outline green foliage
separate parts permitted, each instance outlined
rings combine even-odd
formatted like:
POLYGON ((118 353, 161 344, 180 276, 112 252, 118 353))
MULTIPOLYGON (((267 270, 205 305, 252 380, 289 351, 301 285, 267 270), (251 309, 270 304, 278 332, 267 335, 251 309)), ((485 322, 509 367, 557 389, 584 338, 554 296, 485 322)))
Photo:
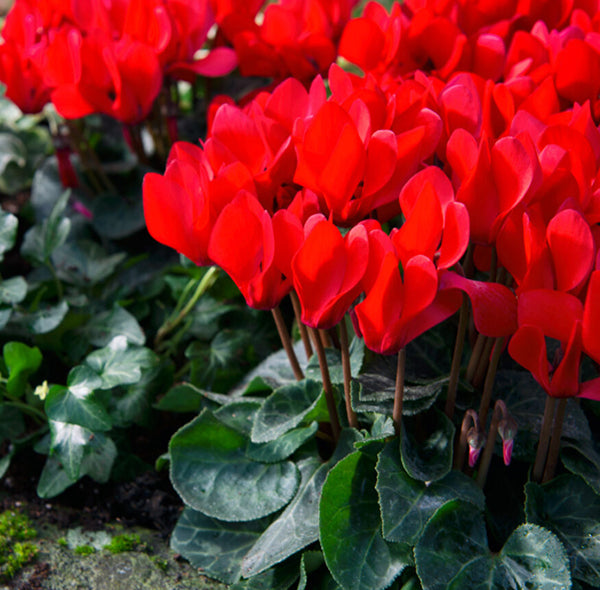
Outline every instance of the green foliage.
POLYGON ((142 542, 139 534, 135 533, 125 533, 114 536, 109 544, 108 544, 103 548, 114 554, 133 551, 144 551, 146 548, 146 544, 142 542))
POLYGON ((0 580, 7 581, 14 577, 17 572, 25 565, 34 559, 38 552, 37 547, 29 541, 37 536, 37 532, 32 526, 27 516, 15 511, 9 510, 0 514, 0 580))
MULTIPOLYGON (((117 133, 105 131, 103 118, 93 116, 75 125, 99 158, 98 168, 86 169, 75 162, 82 187, 64 191, 55 158, 46 158, 50 145, 47 128, 0 101, 0 192, 10 195, 30 187, 30 201, 16 214, 0 210, 0 444, 0 477, 7 473, 23 448, 31 446, 46 458, 36 486, 39 496, 52 498, 86 476, 100 483, 127 476, 128 465, 152 463, 169 468, 170 480, 185 504, 171 539, 172 548, 209 576, 229 584, 232 590, 258 589, 381 590, 393 584, 405 590, 456 588, 564 589, 600 586, 600 450, 593 407, 571 403, 567 406, 559 477, 542 485, 528 481, 527 469, 534 458, 546 396, 530 375, 507 364, 498 373, 494 390, 518 424, 511 467, 492 459, 490 483, 481 490, 474 477, 451 469, 462 412, 479 393, 460 381, 458 417, 454 423, 442 411, 454 340, 452 321, 428 331, 408 345, 401 438, 397 437, 392 419, 397 359, 372 357, 360 338, 352 338, 350 398, 359 422, 358 428, 346 428, 341 352, 332 347, 325 351, 343 431, 334 442, 317 356, 306 359, 301 342, 294 345, 306 378, 297 382, 268 315, 247 308, 231 280, 215 270, 200 268, 151 241, 144 229, 141 183, 147 169, 139 165, 117 133), (139 430, 154 438, 166 423, 174 423, 171 440, 150 459, 137 457, 132 445, 139 430), (92 212, 91 220, 77 212, 82 204, 92 212)), ((35 533, 23 516, 0 514, 0 573, 7 579, 36 554, 28 536, 35 533)), ((86 535, 79 530, 58 542, 77 552, 146 550, 138 535, 86 535)))

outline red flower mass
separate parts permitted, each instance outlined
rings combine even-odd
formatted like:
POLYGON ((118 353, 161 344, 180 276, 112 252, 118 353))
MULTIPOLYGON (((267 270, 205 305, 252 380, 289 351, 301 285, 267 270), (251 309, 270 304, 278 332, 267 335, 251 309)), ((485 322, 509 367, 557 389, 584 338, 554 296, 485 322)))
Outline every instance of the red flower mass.
POLYGON ((532 373, 549 395, 598 397, 599 384, 579 381, 579 365, 584 354, 600 363, 600 228, 600 8, 597 0, 552 1, 548 0, 408 0, 387 10, 371 1, 358 18, 350 18, 355 0, 282 0, 265 6, 228 0, 110 0, 92 3, 84 12, 79 2, 18 0, 6 21, 0 53, 0 78, 7 86, 6 94, 26 112, 36 112, 50 99, 64 117, 74 118, 101 111, 129 124, 142 121, 150 112, 167 76, 187 79, 228 74, 237 64, 242 75, 271 78, 271 84, 236 104, 232 98, 218 99, 209 109, 208 136, 200 146, 177 142, 172 148, 164 174, 148 173, 144 183, 145 216, 151 235, 199 264, 217 264, 230 274, 251 307, 272 308, 293 288, 301 301, 302 321, 313 327, 332 328, 349 310, 368 348, 386 354, 397 352, 415 337, 457 312, 465 292, 471 301, 475 329, 485 335, 510 337, 509 354, 532 373), (460 266, 471 245, 475 269, 460 266), (492 272, 492 282, 481 281, 476 271, 492 272), (549 360, 548 339, 555 343, 549 360))

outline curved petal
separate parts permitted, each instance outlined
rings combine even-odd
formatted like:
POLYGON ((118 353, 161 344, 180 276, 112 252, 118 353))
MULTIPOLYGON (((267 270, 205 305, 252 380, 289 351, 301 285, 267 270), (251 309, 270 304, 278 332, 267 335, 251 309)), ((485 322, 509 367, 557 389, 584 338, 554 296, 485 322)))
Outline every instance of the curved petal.
POLYGON ((550 365, 547 359, 546 345, 544 335, 540 329, 534 326, 523 326, 518 329, 509 342, 508 350, 511 357, 530 372, 547 393, 550 389, 549 375, 550 365))

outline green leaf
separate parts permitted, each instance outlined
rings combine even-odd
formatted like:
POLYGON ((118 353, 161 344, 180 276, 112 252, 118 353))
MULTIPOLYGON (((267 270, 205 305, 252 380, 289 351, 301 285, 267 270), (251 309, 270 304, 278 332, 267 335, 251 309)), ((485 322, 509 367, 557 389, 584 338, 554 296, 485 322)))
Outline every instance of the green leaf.
POLYGON ((233 399, 227 404, 214 411, 214 415, 223 423, 245 436, 249 437, 255 415, 260 408, 261 402, 243 398, 241 399, 233 399))
POLYGON ((564 465, 570 472, 583 478, 586 483, 600 496, 600 453, 596 444, 592 441, 587 441, 563 440, 560 453, 561 459, 564 465))
POLYGON ((85 325, 84 332, 91 344, 98 347, 106 346, 116 336, 121 335, 125 336, 130 344, 143 346, 146 340, 144 332, 135 317, 126 310, 117 304, 111 309, 96 315, 85 325))
POLYGON ((22 412, 12 405, 5 403, 0 403, 0 442, 7 440, 13 440, 20 436, 25 431, 25 424, 22 412))
POLYGON ((541 486, 532 482, 526 484, 526 502, 525 506, 527 521, 541 525, 553 531, 560 539, 566 548, 571 561, 573 577, 594 587, 600 587, 600 497, 580 478, 574 475, 565 474, 541 486))
POLYGON ((37 494, 42 498, 53 498, 61 493, 76 481, 67 475, 66 471, 61 462, 50 455, 47 459, 39 479, 37 487, 37 494))
POLYGON ((322 487, 330 469, 329 465, 323 465, 317 458, 309 458, 297 464, 301 474, 301 482, 297 494, 281 514, 264 532, 243 558, 241 566, 242 576, 247 577, 254 576, 264 571, 318 540, 319 534, 319 528, 318 505, 322 487))
POLYGON ((24 299, 27 293, 27 283, 23 277, 19 276, 0 281, 0 302, 12 305, 19 303, 24 299))
POLYGON ((3 356, 8 372, 8 380, 6 385, 8 395, 13 398, 18 398, 24 395, 28 377, 39 368, 42 360, 42 355, 40 351, 37 347, 30 347, 20 342, 13 341, 4 345, 3 350, 3 356))
POLYGON ((14 194, 30 184, 31 178, 27 169, 27 150, 25 145, 15 133, 0 132, 0 191, 7 194, 14 194))
POLYGON ((35 312, 27 315, 23 317, 24 322, 33 334, 45 334, 50 332, 57 328, 63 321, 69 310, 69 305, 65 300, 61 300, 57 305, 45 305, 35 312))
POLYGON ((405 419, 401 445, 401 457, 404 468, 412 478, 422 481, 435 481, 441 479, 449 473, 452 467, 453 446, 455 427, 445 414, 435 409, 431 409, 424 420, 418 422, 414 419, 405 419), (419 428, 423 431, 423 427, 427 428, 426 432, 417 432, 419 428))
POLYGON ((284 507, 293 497, 299 484, 300 476, 296 466, 289 461, 275 464, 256 463, 246 457, 247 438, 232 428, 219 421, 210 411, 204 410, 199 416, 178 431, 171 439, 169 449, 171 460, 170 472, 172 484, 187 505, 208 515, 225 521, 244 521, 260 518, 284 507))
POLYGON ((196 568, 201 569, 203 573, 224 583, 231 584, 239 580, 241 576, 241 561, 243 556, 253 545, 268 524, 268 519, 261 519, 243 523, 234 523, 219 521, 189 508, 185 508, 179 519, 171 537, 171 549, 182 555, 196 568))
POLYGON ((0 262, 2 261, 5 253, 13 248, 17 237, 18 221, 16 216, 0 208, 0 262))
POLYGON ((331 470, 323 487, 319 508, 320 539, 326 563, 334 578, 343 588, 357 590, 381 590, 389 586, 393 581, 411 561, 410 550, 407 545, 387 542, 382 536, 378 500, 375 489, 376 477, 374 460, 357 450, 342 460, 331 470))
POLYGON ((246 452, 249 458, 255 461, 269 463, 273 463, 284 460, 293 454, 297 449, 314 436, 318 429, 318 423, 315 421, 305 427, 301 427, 290 430, 285 433, 277 439, 266 443, 249 443, 246 452))
POLYGON ((110 239, 120 239, 128 236, 143 228, 145 224, 143 209, 143 200, 140 195, 131 196, 128 198, 121 195, 103 195, 99 196, 94 200, 92 208, 93 217, 92 224, 95 230, 103 237, 110 239))
POLYGON ((78 425, 95 432, 111 430, 112 422, 108 413, 103 405, 94 396, 93 390, 102 386, 102 379, 87 366, 81 365, 71 370, 67 379, 68 387, 52 386, 45 400, 45 411, 50 420, 78 425))
POLYGON ((96 243, 89 240, 83 240, 76 242, 71 241, 62 245, 53 252, 52 259, 59 279, 68 283, 84 288, 97 284, 113 275, 126 256, 123 252, 108 255, 102 247, 96 243))
POLYGON ((49 420, 51 439, 50 455, 43 470, 38 483, 38 494, 42 497, 48 498, 58 495, 84 475, 88 475, 100 483, 107 483, 118 452, 113 441, 101 433, 95 433, 85 428, 75 425, 49 420))
POLYGON ((229 590, 288 590, 298 579, 300 575, 300 560, 299 556, 294 556, 288 560, 275 566, 272 568, 246 580, 243 580, 231 586, 229 590))
POLYGON ((188 383, 183 383, 173 386, 154 406, 155 408, 162 411, 186 413, 198 413, 202 407, 205 399, 200 390, 188 383))
POLYGON ((129 346, 126 336, 122 335, 113 338, 107 346, 92 353, 84 360, 86 364, 102 378, 102 389, 109 389, 119 385, 133 384, 139 381, 143 370, 152 367, 156 361, 156 355, 149 349, 142 347, 129 346))
MULTIPOLYGON (((340 384, 344 382, 341 354, 338 350, 327 348, 325 350, 330 377, 332 383, 340 384)), ((350 352, 351 374, 356 377, 361 370, 364 358, 364 341, 356 337, 352 341, 350 347, 350 352)), ((321 381, 321 373, 317 355, 313 355, 306 366, 305 374, 306 378, 321 381)))
POLYGON ((398 440, 396 439, 389 442, 379 456, 377 467, 377 486, 383 526, 383 535, 386 540, 394 542, 402 542, 414 545, 418 540, 427 522, 439 507, 452 499, 461 499, 472 502, 481 510, 484 510, 485 498, 482 491, 472 479, 457 471, 452 471, 443 478, 429 485, 411 478, 403 469, 400 458, 398 440))
POLYGON ((69 218, 63 216, 63 212, 67 204, 71 191, 65 191, 56 201, 49 216, 40 224, 34 226, 26 232, 21 250, 21 252, 24 256, 42 264, 46 263, 54 251, 65 242, 69 234, 71 226, 71 222, 69 218))
POLYGON ((513 532, 500 552, 495 555, 489 550, 484 518, 479 509, 468 502, 454 500, 442 506, 429 521, 415 549, 416 569, 424 590, 444 590, 450 588, 467 588, 471 590, 512 590, 516 589, 545 590, 568 590, 571 586, 568 559, 560 542, 549 530, 530 524, 522 525, 513 532))
POLYGON ((275 390, 266 400, 256 415, 252 429, 251 438, 252 442, 259 443, 275 440, 286 432, 303 423, 314 421, 328 421, 328 416, 322 386, 319 382, 308 379, 283 386, 275 390))
MULTIPOLYGON (((518 424, 518 429, 515 439, 513 453, 513 458, 533 462, 536 453, 543 414, 547 395, 541 387, 533 378, 529 372, 523 371, 499 371, 496 376, 495 387, 496 391, 502 392, 502 398, 505 402, 510 413, 518 424)), ((563 437, 579 440, 588 440, 592 437, 589 424, 580 406, 575 403, 567 403, 563 425, 563 437)))
MULTIPOLYGON (((372 412, 392 416, 395 390, 395 378, 380 374, 372 373, 364 373, 357 378, 362 388, 353 392, 352 405, 356 412, 368 413, 372 412)), ((428 410, 435 402, 448 378, 443 378, 421 385, 405 385, 404 392, 403 415, 408 416, 417 414, 428 410)))
POLYGON ((60 462, 66 474, 72 481, 76 481, 80 475, 80 469, 85 447, 90 441, 90 437, 93 436, 93 432, 80 426, 52 420, 49 421, 51 436, 51 451, 60 462))
MULTIPOLYGON (((260 377, 264 383, 274 390, 285 385, 291 385, 297 382, 285 351, 282 349, 269 356, 245 376, 238 386, 231 392, 234 394, 242 394, 248 384, 258 377, 260 377)), ((301 368, 306 368, 306 355, 301 341, 294 344, 294 350, 299 361, 301 368)), ((318 379, 320 382, 320 373, 318 379)))
POLYGON ((318 510, 321 491, 329 470, 342 458, 353 451, 353 444, 359 436, 355 429, 343 429, 335 453, 325 465, 313 456, 298 463, 302 479, 299 489, 294 498, 277 518, 264 532, 256 543, 243 559, 242 572, 245 577, 255 576, 318 540, 319 536, 319 517, 318 510))

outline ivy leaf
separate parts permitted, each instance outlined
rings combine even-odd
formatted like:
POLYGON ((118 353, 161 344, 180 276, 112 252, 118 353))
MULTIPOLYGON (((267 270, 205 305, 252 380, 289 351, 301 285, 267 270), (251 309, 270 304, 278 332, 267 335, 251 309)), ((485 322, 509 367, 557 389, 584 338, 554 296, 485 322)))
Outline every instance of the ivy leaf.
POLYGON ((69 310, 69 305, 65 300, 61 300, 57 305, 45 305, 36 311, 26 315, 18 315, 33 334, 45 334, 51 332, 59 326, 65 318, 69 310))
POLYGON ((209 516, 226 521, 245 521, 260 518, 284 507, 293 497, 298 487, 300 475, 295 465, 289 461, 273 464, 264 464, 251 461, 246 455, 245 451, 248 439, 237 431, 219 420, 209 410, 204 410, 199 416, 178 431, 172 438, 169 446, 171 478, 174 487, 187 505, 209 516))
MULTIPOLYGON (((94 434, 82 428, 83 438, 87 435, 87 444, 83 445, 83 452, 79 454, 78 476, 74 477, 69 471, 69 467, 64 463, 61 454, 49 456, 43 469, 38 482, 37 491, 38 495, 43 498, 49 498, 57 496, 83 476, 88 475, 97 482, 104 483, 108 481, 117 453, 116 446, 111 439, 100 433, 94 434)), ((81 427, 73 426, 74 431, 81 427)), ((51 422, 51 432, 53 427, 51 422)))
POLYGON ((256 415, 252 429, 251 436, 252 442, 259 443, 268 442, 276 439, 288 431, 305 422, 315 421, 328 421, 328 416, 322 386, 319 382, 309 379, 308 379, 278 388, 267 398, 256 415))
POLYGON ((122 239, 142 229, 145 225, 143 209, 143 201, 140 194, 127 196, 119 195, 100 195, 94 200, 92 210, 93 215, 92 224, 100 236, 110 239, 122 239))
POLYGON ((556 478, 545 484, 541 485, 532 482, 525 484, 526 500, 525 509, 528 522, 536 523, 552 530, 560 539, 566 548, 571 561, 573 577, 594 587, 600 587, 600 496, 578 476, 566 474, 556 478))
POLYGON ((19 303, 24 299, 27 293, 27 283, 23 277, 19 276, 0 281, 0 302, 11 305, 19 303))
POLYGON ((5 253, 13 248, 17 237, 18 221, 16 216, 0 208, 0 262, 2 261, 5 253))
POLYGON ((108 255, 101 246, 89 240, 83 240, 76 242, 71 241, 62 245, 53 252, 52 259, 59 279, 71 284, 81 287, 86 287, 97 284, 111 276, 127 256, 124 252, 108 255))
POLYGON ((483 515, 477 507, 462 500, 453 500, 440 507, 427 524, 420 539, 415 548, 416 569, 424 590, 444 590, 448 588, 468 588, 472 590, 513 590, 517 588, 536 590, 565 590, 571 587, 568 558, 559 540, 549 531, 541 527, 529 524, 521 525, 511 534, 501 551, 495 555, 489 549, 483 515))
POLYGON ((360 451, 356 451, 340 461, 330 472, 324 485, 319 506, 320 539, 326 563, 334 578, 342 587, 357 590, 381 590, 389 586, 392 582, 411 562, 409 545, 386 542, 382 535, 378 499, 375 489, 376 477, 374 460, 360 451))
POLYGON ((157 409, 163 411, 185 413, 198 413, 203 406, 206 399, 202 394, 201 390, 188 383, 181 383, 173 386, 154 406, 157 409))
POLYGON ((110 439, 100 433, 95 433, 88 429, 77 425, 51 420, 49 420, 51 439, 50 452, 60 463, 69 479, 74 482, 87 473, 98 481, 103 482, 107 481, 116 455, 116 447, 110 439))
POLYGON ((102 386, 103 382, 101 378, 86 365, 76 367, 71 370, 67 379, 67 387, 57 386, 51 387, 45 401, 45 408, 48 418, 55 421, 79 425, 94 432, 111 430, 112 422, 108 413, 103 405, 95 398, 93 390, 102 386))
POLYGON ((241 561, 243 556, 253 545, 268 524, 268 519, 255 520, 241 524, 221 521, 207 516, 190 508, 185 508, 179 519, 171 537, 171 549, 184 556, 195 568, 199 568, 207 575, 227 584, 231 584, 239 580, 241 576, 241 561))
POLYGON ((94 316, 86 325, 84 329, 84 333, 91 344, 98 347, 103 347, 109 344, 112 339, 119 335, 125 336, 130 344, 142 346, 145 344, 145 335, 136 318, 129 312, 117 304, 115 304, 112 309, 100 313, 94 316))
POLYGON ((38 369, 42 361, 42 355, 40 351, 37 347, 30 347, 20 342, 14 341, 4 345, 3 350, 3 356, 6 367, 8 371, 8 379, 6 386, 8 395, 13 398, 18 398, 24 395, 28 377, 38 369))
POLYGON ((21 249, 21 253, 26 257, 40 264, 44 264, 48 261, 53 252, 65 242, 69 234, 71 226, 71 222, 69 218, 64 216, 63 212, 70 196, 70 191, 66 190, 56 201, 49 216, 40 224, 35 225, 26 232, 21 249))
POLYGON ((156 361, 156 355, 150 350, 143 347, 129 346, 127 336, 121 335, 112 339, 108 345, 90 354, 85 360, 86 364, 102 378, 102 389, 109 389, 119 385, 133 384, 139 381, 143 370, 152 367, 156 361))
POLYGON ((441 479, 449 473, 452 466, 453 446, 455 427, 445 414, 435 409, 431 409, 423 422, 427 427, 427 432, 417 440, 416 433, 417 424, 414 419, 404 419, 404 429, 401 444, 401 459, 405 470, 412 478, 422 481, 436 481, 441 479))
POLYGON ((398 441, 395 439, 388 443, 379 456, 376 469, 378 474, 376 488, 378 492, 383 526, 383 535, 386 540, 394 542, 403 542, 413 545, 417 542, 427 522, 439 507, 452 499, 461 499, 472 502, 482 511, 485 503, 483 492, 472 479, 457 471, 452 471, 443 478, 429 485, 410 477, 403 469, 400 458, 398 441))
POLYGON ((13 406, 5 403, 0 403, 0 443, 6 440, 13 440, 22 434, 25 429, 25 424, 23 415, 21 411, 13 406))

